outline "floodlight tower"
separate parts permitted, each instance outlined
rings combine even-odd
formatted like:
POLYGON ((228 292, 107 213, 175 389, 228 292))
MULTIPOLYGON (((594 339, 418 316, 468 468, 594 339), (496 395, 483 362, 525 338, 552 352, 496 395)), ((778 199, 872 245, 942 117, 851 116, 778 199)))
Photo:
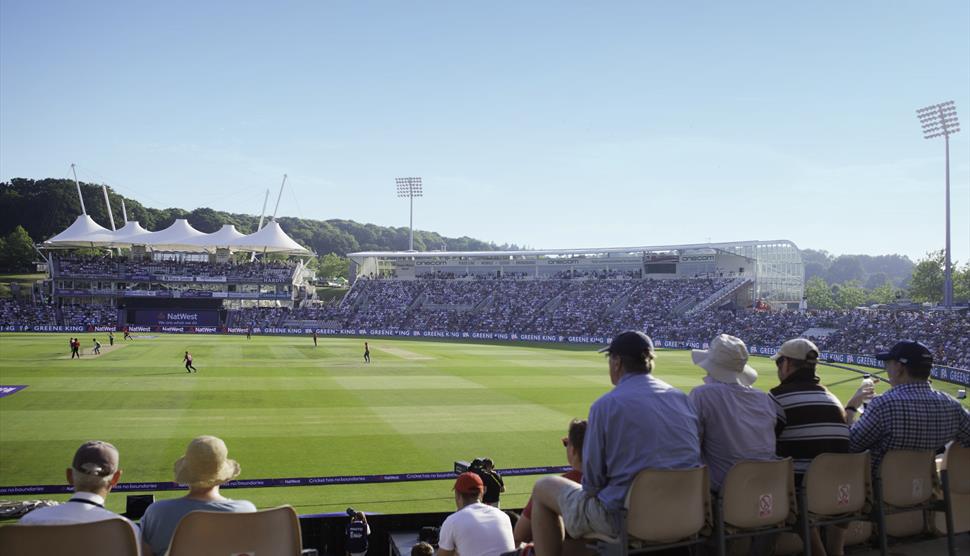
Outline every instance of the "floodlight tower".
POLYGON ((953 296, 952 268, 951 263, 950 220, 950 175, 949 152, 949 136, 959 131, 959 125, 954 101, 948 101, 943 103, 925 107, 917 110, 916 114, 921 124, 925 139, 931 139, 941 136, 945 138, 946 165, 945 178, 945 237, 944 306, 948 309, 952 308, 953 296))
POLYGON ((409 251, 414 251, 413 246, 413 198, 423 196, 422 185, 422 177, 406 177, 404 178, 396 178, 397 193, 398 197, 405 197, 409 198, 410 202, 409 251))

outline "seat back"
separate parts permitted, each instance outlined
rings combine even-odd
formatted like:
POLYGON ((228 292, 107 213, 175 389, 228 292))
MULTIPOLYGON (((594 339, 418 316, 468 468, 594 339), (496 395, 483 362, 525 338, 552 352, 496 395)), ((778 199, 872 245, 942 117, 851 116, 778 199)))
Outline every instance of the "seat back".
POLYGON ((844 542, 844 546, 852 546, 870 542, 873 532, 873 525, 871 521, 860 521, 851 521, 845 533, 844 542))
POLYGON ((930 451, 894 450, 887 452, 880 465, 880 473, 883 502, 891 506, 902 508, 918 505, 928 501, 933 495, 935 472, 935 454, 930 451))
POLYGON ((821 453, 813 459, 804 477, 804 485, 808 513, 818 516, 834 516, 861 512, 871 498, 870 464, 868 452, 850 454, 846 453, 821 453))
POLYGON ((707 467, 698 468, 660 470, 646 469, 639 472, 632 482, 626 498, 627 518, 627 530, 630 536, 645 541, 661 543, 678 541, 698 534, 710 519, 710 494, 707 467))
POLYGON ((61 556, 93 554, 108 556, 137 556, 139 552, 138 541, 134 530, 129 522, 121 518, 115 518, 96 522, 62 525, 11 525, 0 527, 0 554, 7 556, 32 556, 40 554, 55 554, 61 556))
POLYGON ((953 494, 970 494, 970 448, 964 447, 958 442, 952 440, 948 445, 942 459, 941 471, 946 470, 948 477, 949 490, 953 494))
POLYGON ((244 513, 197 511, 190 512, 177 524, 167 555, 172 556, 229 556, 233 554, 256 554, 260 556, 300 556, 302 543, 299 521, 296 513, 290 505, 270 509, 244 513))
POLYGON ((743 461, 736 464, 727 473, 721 488, 723 503, 723 521, 730 526, 742 529, 753 529, 782 524, 791 517, 794 503, 794 488, 793 467, 791 457, 780 460, 768 461, 743 461))

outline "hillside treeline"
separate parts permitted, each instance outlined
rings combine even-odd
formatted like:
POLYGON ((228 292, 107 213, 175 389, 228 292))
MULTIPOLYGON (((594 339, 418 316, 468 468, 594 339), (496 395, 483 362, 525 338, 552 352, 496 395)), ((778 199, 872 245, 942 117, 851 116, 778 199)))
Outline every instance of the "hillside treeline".
MULTIPOLYGON (((0 236, 6 236, 20 224, 35 242, 41 242, 66 229, 77 217, 81 211, 74 182, 66 179, 41 179, 14 178, 8 182, 0 182, 0 236)), ((319 254, 335 253, 342 256, 354 251, 373 250, 408 250, 408 233, 407 227, 387 227, 341 219, 315 220, 280 216, 278 221, 285 232, 298 242, 319 254)), ((116 227, 123 225, 121 202, 124 198, 129 220, 136 220, 145 228, 154 231, 165 228, 179 218, 184 218, 195 228, 203 232, 214 232, 225 224, 233 224, 242 233, 253 233, 258 225, 259 215, 229 213, 202 207, 191 211, 178 208, 157 209, 144 206, 137 200, 121 196, 108 187, 108 192, 116 227)), ((445 249, 454 251, 472 250, 518 249, 513 245, 499 245, 467 237, 450 238, 431 231, 414 230, 414 248, 420 251, 445 249)), ((99 224, 109 229, 109 220, 100 184, 82 183, 81 189, 88 214, 99 224)))

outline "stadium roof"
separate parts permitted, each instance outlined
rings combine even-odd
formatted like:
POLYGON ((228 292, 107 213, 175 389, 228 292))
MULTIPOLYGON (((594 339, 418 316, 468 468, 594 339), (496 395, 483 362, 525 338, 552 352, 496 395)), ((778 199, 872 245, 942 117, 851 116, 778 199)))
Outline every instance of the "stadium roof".
POLYGON ((113 232, 99 225, 88 214, 82 214, 66 229, 43 243, 69 248, 84 247, 91 247, 106 241, 110 241, 113 232))
POLYGON ((716 249, 729 250, 739 247, 748 246, 759 246, 775 244, 782 244, 796 247, 791 241, 779 239, 762 241, 756 240, 748 241, 669 245, 626 247, 592 248, 501 251, 372 251, 349 253, 349 257, 407 258, 464 257, 503 257, 507 256, 511 257, 598 255, 615 253, 619 254, 653 252, 664 252, 685 250, 716 249))
POLYGON ((178 219, 166 229, 152 232, 145 229, 136 221, 130 221, 122 228, 113 232, 99 225, 87 214, 82 214, 66 230, 43 242, 42 246, 49 248, 112 247, 144 246, 155 251, 199 252, 225 248, 235 251, 246 251, 300 255, 309 255, 309 251, 290 238, 274 220, 255 233, 247 235, 238 232, 233 225, 225 225, 219 230, 210 234, 201 232, 192 227, 185 219, 178 219))

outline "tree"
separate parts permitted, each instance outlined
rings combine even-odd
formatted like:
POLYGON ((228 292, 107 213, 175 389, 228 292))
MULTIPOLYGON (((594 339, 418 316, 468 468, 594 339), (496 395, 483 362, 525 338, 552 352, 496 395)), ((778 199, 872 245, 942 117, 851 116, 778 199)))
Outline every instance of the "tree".
POLYGON ((918 262, 913 271, 909 287, 909 293, 911 300, 919 302, 929 302, 940 303, 943 298, 944 276, 944 251, 928 252, 925 257, 918 262))
POLYGON ((33 245, 33 241, 25 229, 18 224, 3 240, 0 252, 0 267, 7 271, 16 272, 28 271, 32 270, 32 264, 37 258, 33 245))
POLYGON ((884 282, 883 284, 867 292, 867 298, 866 302, 869 304, 889 304, 896 300, 896 289, 888 282, 884 282))
POLYGON ((827 274, 827 279, 830 284, 838 284, 853 281, 863 281, 865 274, 861 263, 857 256, 843 255, 835 259, 829 268, 827 274))
POLYGON ((953 274, 954 290, 954 301, 959 301, 963 302, 970 301, 970 262, 967 262, 960 270, 955 269, 953 274))
POLYGON ((827 283, 821 278, 816 276, 808 280, 805 287, 805 295, 808 307, 811 309, 834 309, 839 307, 831 289, 827 283))
POLYGON ((849 281, 838 286, 833 286, 833 289, 837 288, 837 295, 836 302, 841 309, 851 309, 865 304, 866 300, 866 293, 858 283, 853 281, 849 281))
POLYGON ((348 258, 340 256, 332 252, 317 258, 318 264, 318 270, 317 274, 318 278, 325 280, 331 280, 337 278, 349 279, 349 266, 350 262, 348 258))

